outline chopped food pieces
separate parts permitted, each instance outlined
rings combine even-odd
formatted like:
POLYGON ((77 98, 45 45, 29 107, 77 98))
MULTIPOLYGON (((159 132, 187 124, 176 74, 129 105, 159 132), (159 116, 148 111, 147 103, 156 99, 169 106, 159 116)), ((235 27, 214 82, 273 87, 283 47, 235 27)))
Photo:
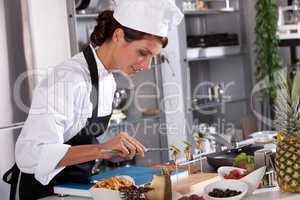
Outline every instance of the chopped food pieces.
POLYGON ((243 192, 229 189, 224 190, 216 188, 214 188, 213 191, 209 192, 209 194, 208 195, 212 197, 223 198, 236 196, 242 193, 243 192))
POLYGON ((120 194, 122 200, 147 200, 147 199, 144 194, 154 189, 150 188, 151 187, 137 187, 133 185, 129 187, 121 187, 119 190, 121 194, 121 196, 120 194))
POLYGON ((133 186, 133 183, 130 181, 122 177, 111 177, 113 178, 106 179, 102 181, 96 183, 95 186, 97 188, 103 188, 112 190, 116 190, 119 191, 119 189, 125 187, 129 187, 133 186))
POLYGON ((122 200, 147 200, 147 199, 144 194, 152 190, 154 190, 150 187, 138 187, 133 184, 134 183, 130 181, 123 177, 111 177, 113 178, 106 179, 95 184, 95 188, 102 188, 106 189, 113 190, 120 192, 120 196, 122 200))
POLYGON ((224 178, 225 179, 240 179, 248 174, 244 173, 240 173, 238 170, 234 169, 236 170, 232 170, 228 173, 230 174, 225 175, 224 178))

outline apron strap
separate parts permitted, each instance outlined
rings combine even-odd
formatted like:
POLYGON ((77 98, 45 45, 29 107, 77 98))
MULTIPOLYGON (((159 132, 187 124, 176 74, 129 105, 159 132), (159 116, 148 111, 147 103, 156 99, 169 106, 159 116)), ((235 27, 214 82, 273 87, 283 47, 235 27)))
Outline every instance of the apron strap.
POLYGON ((18 182, 20 171, 16 164, 14 164, 14 166, 6 172, 3 176, 3 181, 11 185, 10 192, 10 200, 15 200, 17 190, 18 182))
POLYGON ((92 86, 92 89, 90 97, 93 107, 92 117, 97 117, 98 115, 98 99, 99 95, 98 94, 99 84, 99 80, 97 64, 92 50, 90 45, 88 45, 83 51, 84 56, 87 62, 90 74, 92 86))

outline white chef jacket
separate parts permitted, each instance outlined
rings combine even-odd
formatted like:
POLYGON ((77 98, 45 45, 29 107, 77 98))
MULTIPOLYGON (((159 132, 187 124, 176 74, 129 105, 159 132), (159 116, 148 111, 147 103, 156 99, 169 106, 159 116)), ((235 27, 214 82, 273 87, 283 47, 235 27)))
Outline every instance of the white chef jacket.
MULTIPOLYGON (((35 89, 31 106, 28 117, 17 141, 15 151, 16 163, 22 172, 33 174, 36 179, 43 185, 47 185, 64 167, 56 167, 71 146, 64 143, 73 137, 85 126, 87 119, 92 116, 92 104, 90 101, 90 95, 92 86, 87 63, 82 52, 54 68, 48 73, 35 89)), ((95 59, 97 64, 99 76, 99 96, 98 117, 109 115, 112 110, 112 104, 113 98, 116 88, 116 83, 113 75, 106 70, 101 62, 98 58, 94 49, 92 48, 95 59)))

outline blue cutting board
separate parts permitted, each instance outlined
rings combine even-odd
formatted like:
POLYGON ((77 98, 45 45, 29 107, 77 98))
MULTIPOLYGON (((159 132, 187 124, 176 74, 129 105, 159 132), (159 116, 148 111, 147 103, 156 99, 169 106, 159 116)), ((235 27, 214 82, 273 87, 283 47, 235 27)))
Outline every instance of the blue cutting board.
POLYGON ((100 173, 97 175, 91 177, 91 180, 94 182, 101 181, 105 179, 110 178, 114 176, 118 176, 125 175, 132 177, 135 181, 135 184, 138 185, 143 185, 143 184, 151 182, 152 179, 154 174, 160 174, 160 169, 151 168, 143 167, 130 166, 126 167, 123 167, 100 173))
MULTIPOLYGON (((130 166, 126 166, 124 167, 116 168, 114 169, 99 173, 100 174, 91 177, 91 182, 95 182, 104 180, 105 179, 110 178, 114 176, 118 176, 125 175, 132 177, 134 180, 136 185, 142 185, 151 182, 154 174, 160 174, 160 169, 151 168, 147 167, 130 166)), ((94 184, 86 184, 70 183, 66 183, 58 186, 61 187, 76 189, 83 190, 87 190, 94 184)), ((177 170, 178 174, 186 171, 184 170, 177 170)))

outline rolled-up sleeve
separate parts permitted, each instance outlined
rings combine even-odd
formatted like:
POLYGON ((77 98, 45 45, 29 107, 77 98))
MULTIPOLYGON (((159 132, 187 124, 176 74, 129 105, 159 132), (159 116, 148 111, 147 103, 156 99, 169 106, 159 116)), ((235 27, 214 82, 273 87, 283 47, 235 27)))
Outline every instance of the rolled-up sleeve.
POLYGON ((59 82, 52 83, 46 78, 35 90, 29 114, 21 133, 17 140, 15 151, 16 162, 21 171, 25 173, 34 174, 34 176, 42 185, 46 185, 65 167, 58 167, 58 164, 65 155, 70 147, 70 145, 64 144, 64 134, 72 120, 74 101, 74 93, 72 83, 57 83, 59 82))

